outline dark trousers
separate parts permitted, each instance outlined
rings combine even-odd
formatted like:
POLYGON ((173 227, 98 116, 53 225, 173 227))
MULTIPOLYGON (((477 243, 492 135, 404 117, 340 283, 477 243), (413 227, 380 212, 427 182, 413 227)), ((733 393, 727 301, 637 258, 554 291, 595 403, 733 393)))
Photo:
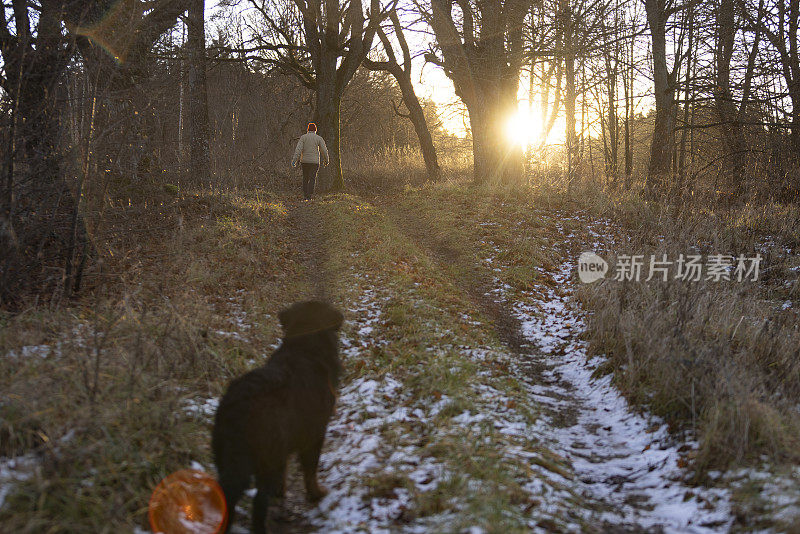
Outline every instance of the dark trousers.
POLYGON ((315 181, 319 168, 319 164, 309 163, 301 163, 303 174, 303 191, 305 199, 310 199, 314 193, 315 181))

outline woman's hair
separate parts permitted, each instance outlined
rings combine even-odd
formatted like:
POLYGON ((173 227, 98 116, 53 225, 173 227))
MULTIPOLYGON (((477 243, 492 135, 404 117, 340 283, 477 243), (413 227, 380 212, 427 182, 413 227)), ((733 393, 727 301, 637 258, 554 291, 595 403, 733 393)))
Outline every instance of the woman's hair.
POLYGON ((317 131, 317 127, 315 123, 311 122, 308 124, 307 130, 311 132, 315 132, 317 131))

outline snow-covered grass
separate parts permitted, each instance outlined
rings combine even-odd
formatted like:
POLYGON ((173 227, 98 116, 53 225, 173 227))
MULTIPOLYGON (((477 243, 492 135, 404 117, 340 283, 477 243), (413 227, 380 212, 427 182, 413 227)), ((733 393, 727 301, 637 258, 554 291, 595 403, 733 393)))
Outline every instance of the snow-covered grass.
MULTIPOLYGON (((613 380, 634 400, 633 410, 652 404, 676 426, 701 428, 701 416, 718 413, 710 432, 698 432, 695 444, 690 436, 678 462, 692 471, 694 485, 714 461, 724 466, 741 446, 764 450, 772 459, 761 467, 773 481, 786 480, 785 469, 779 461, 796 458, 796 409, 793 420, 776 416, 773 407, 781 406, 781 396, 767 395, 734 409, 727 399, 748 388, 749 378, 729 380, 731 358, 716 353, 709 340, 733 340, 732 349, 755 355, 773 349, 783 354, 796 337, 796 320, 791 321, 792 307, 782 307, 786 300, 752 301, 743 308, 735 303, 747 288, 707 288, 698 285, 683 292, 659 291, 657 285, 615 286, 615 299, 603 292, 596 298, 586 297, 599 288, 612 288, 611 283, 578 288, 581 304, 588 304, 593 314, 585 318, 590 329, 579 335, 591 343, 585 347, 590 354, 602 355, 610 340, 614 342, 613 359, 592 361, 597 378, 615 370, 613 380), (684 298, 691 316, 684 322, 704 334, 699 338, 690 332, 691 343, 673 347, 668 340, 659 342, 660 333, 675 332, 675 314, 684 298), (670 351, 686 356, 687 345, 712 355, 713 362, 684 369, 680 359, 659 370, 657 354, 670 351), (765 334, 762 310, 777 317, 767 323, 783 330, 790 326, 789 337, 765 334), (720 379, 692 389, 693 376, 706 369, 715 371, 706 375, 720 379), (642 328, 635 330, 620 327, 620 310, 642 328), (648 309, 639 293, 664 303, 658 310, 648 309), (722 322, 729 314, 734 319, 729 325, 722 322), (602 322, 593 321, 598 314, 608 319, 602 322), (736 426, 749 419, 753 425, 736 426), (759 329, 763 337, 751 336, 759 329), (724 291, 724 300, 714 298, 724 291), (642 346, 644 339, 655 342, 642 346), (628 376, 639 377, 634 384, 628 376)), ((534 320, 557 313, 545 288, 558 289, 563 282, 550 278, 566 260, 575 260, 582 250, 600 251, 608 260, 609 252, 648 253, 653 242, 672 246, 680 240, 690 252, 697 243, 712 240, 716 247, 750 243, 757 227, 780 235, 783 243, 793 240, 786 224, 773 214, 751 212, 748 216, 737 220, 737 212, 722 216, 689 214, 677 222, 672 214, 640 202, 618 201, 596 194, 570 199, 537 196, 526 190, 491 190, 476 197, 475 192, 445 185, 416 191, 405 203, 432 234, 453 249, 462 250, 465 264, 473 257, 489 268, 485 276, 496 276, 499 282, 491 296, 508 295, 511 303, 520 299, 540 303, 540 309, 528 310, 534 320), (631 248, 631 234, 640 250, 631 248), (619 228, 620 219, 629 226, 619 228), (608 215, 615 218, 610 228, 608 215)), ((773 508, 741 490, 749 484, 730 484, 721 476, 715 485, 730 488, 731 513, 737 527, 783 530, 793 523, 773 514, 773 508)), ((540 341, 562 358, 562 340, 581 331, 556 323, 540 341)), ((772 278, 781 272, 779 265, 766 284, 780 294, 787 292, 784 281, 772 278)), ((549 396, 533 392, 543 405, 558 406, 561 395, 549 396)), ((778 386, 793 396, 794 381, 782 380, 778 386)), ((662 424, 645 427, 665 436, 662 424)), ((788 377, 792 371, 773 372, 774 377, 788 377)), ((571 419, 559 414, 557 422, 564 424, 571 419)), ((775 362, 781 367, 792 358, 775 362)), ((759 388, 755 391, 772 391, 774 387, 759 388)), ((612 381, 608 375, 597 383, 612 381)), ((760 361, 774 361, 762 355, 760 361)))
MULTIPOLYGON (((40 419, 13 416, 12 427, 39 430, 53 441, 73 427, 77 434, 56 457, 45 447, 42 462, 25 454, 0 460, 0 522, 21 534, 78 524, 85 531, 145 529, 146 500, 156 483, 170 472, 192 465, 210 470, 209 431, 217 400, 231 378, 260 363, 274 348, 280 332, 275 316, 286 304, 312 295, 313 280, 325 280, 327 294, 346 314, 341 346, 346 371, 321 462, 320 479, 331 492, 320 504, 302 508, 303 523, 322 532, 581 532, 634 526, 678 532, 724 530, 733 517, 749 513, 756 495, 766 512, 789 526, 797 511, 797 472, 790 470, 777 477, 762 467, 713 475, 719 489, 696 488, 685 480, 696 445, 689 437, 670 436, 663 422, 629 405, 614 387, 607 360, 587 359, 586 316, 577 307, 565 261, 575 257, 565 241, 594 244, 605 236, 607 221, 588 227, 574 204, 556 212, 554 198, 529 198, 514 191, 472 190, 460 184, 443 184, 386 200, 419 216, 421 232, 443 247, 432 253, 382 206, 348 195, 331 196, 303 207, 323 221, 321 272, 311 272, 294 247, 304 230, 290 226, 283 199, 220 195, 211 218, 202 203, 192 207, 202 216, 187 221, 185 233, 134 276, 125 299, 86 304, 70 321, 41 322, 30 315, 19 339, 0 331, 0 403, 40 419), (519 351, 503 340, 502 310, 522 326, 519 351), (63 334, 83 341, 59 346, 63 334), (85 333, 73 337, 76 322, 85 333), (480 280, 497 281, 485 289, 480 280), (500 301, 495 311, 486 303, 500 301)), ((778 523, 756 523, 766 530, 778 523)))
MULTIPOLYGON (((613 212, 625 238, 604 256, 609 261, 616 254, 666 254, 673 259, 682 253, 763 255, 759 282, 686 282, 682 281, 625 283, 601 282, 579 288, 578 297, 590 312, 586 336, 592 354, 608 355, 602 371, 615 370, 614 382, 636 405, 642 405, 665 418, 673 428, 692 429, 699 446, 686 454, 700 482, 710 471, 735 470, 745 466, 767 472, 778 484, 800 459, 800 424, 796 407, 800 402, 797 348, 800 344, 797 307, 798 274, 790 269, 797 261, 796 207, 782 206, 760 207, 751 204, 730 209, 708 209, 690 205, 668 208, 656 204, 637 208, 636 213, 628 212, 629 205, 621 202, 613 212)), ((727 477, 717 477, 715 484, 730 486, 737 528, 783 529, 799 520, 789 521, 774 513, 774 507, 746 489, 750 484, 726 482, 727 477)))
POLYGON ((6 497, 13 489, 16 483, 29 479, 34 473, 39 464, 39 458, 34 454, 25 454, 27 455, 10 458, 0 458, 0 508, 3 507, 6 497))
POLYGON ((7 358, 12 358, 14 359, 36 357, 45 358, 51 355, 51 353, 55 352, 53 348, 49 345, 31 345, 22 347, 18 350, 11 350, 4 356, 7 358))
POLYGON ((538 356, 549 368, 541 373, 547 384, 528 383, 535 396, 546 395, 554 400, 547 405, 552 414, 548 425, 540 429, 550 447, 568 460, 575 473, 579 491, 605 505, 599 520, 614 524, 628 525, 651 529, 660 528, 667 532, 716 532, 730 527, 732 520, 729 492, 723 489, 694 487, 687 482, 693 474, 686 469, 686 453, 697 448, 696 442, 671 436, 664 421, 645 412, 634 410, 611 383, 612 375, 595 376, 595 372, 604 362, 602 357, 588 358, 581 335, 587 327, 572 295, 577 265, 569 260, 553 276, 556 289, 548 289, 543 298, 520 293, 513 307, 526 337, 541 351, 538 356), (565 411, 573 412, 572 420, 567 423, 552 420, 565 411))
MULTIPOLYGON (((729 493, 723 490, 695 488, 685 481, 692 474, 686 471, 685 453, 697 446, 693 441, 680 441, 669 435, 664 421, 632 409, 611 383, 611 375, 594 376, 602 361, 599 357, 587 362, 586 342, 580 339, 587 325, 572 295, 572 264, 568 261, 546 274, 550 278, 538 286, 517 290, 500 277, 509 271, 508 258, 513 258, 501 234, 479 240, 485 264, 495 273, 493 286, 486 294, 513 311, 533 352, 511 362, 510 371, 524 388, 529 403, 541 405, 544 413, 533 430, 551 452, 562 459, 561 471, 548 472, 594 505, 577 509, 577 515, 587 521, 603 524, 650 529, 662 528, 669 532, 712 532, 730 525, 732 521, 729 493), (531 366, 540 369, 531 374, 531 366)), ((555 228, 567 241, 576 237, 562 228, 565 223, 588 228, 588 238, 597 242, 608 221, 584 221, 570 215, 556 213, 555 228)), ((567 250, 569 245, 563 241, 558 248, 567 250)))
MULTIPOLYGON (((344 385, 338 400, 336 414, 329 427, 329 437, 321 463, 321 480, 332 491, 309 515, 310 522, 324 532, 376 532, 389 531, 424 532, 448 530, 455 524, 468 528, 488 524, 477 510, 487 489, 510 482, 514 489, 501 488, 509 494, 516 494, 517 504, 500 512, 515 515, 517 527, 535 528, 536 521, 524 517, 538 502, 548 502, 549 512, 542 510, 531 516, 546 516, 556 521, 569 511, 571 494, 543 475, 526 472, 530 456, 541 456, 530 445, 536 441, 533 417, 518 410, 513 395, 501 391, 503 381, 490 372, 468 374, 453 386, 466 388, 462 393, 469 403, 437 391, 427 392, 416 374, 426 370, 418 365, 412 369, 400 367, 396 372, 367 372, 344 385), (489 463, 474 471, 461 463, 465 460, 489 463), (472 444, 457 443, 466 436, 476 441, 472 444), (477 458, 490 450, 494 458, 477 458), (517 480, 503 481, 503 477, 512 474, 517 480), (468 493, 479 494, 471 503, 468 493), (561 505, 553 502, 555 498, 561 498, 561 505)), ((382 327, 388 326, 381 308, 389 308, 396 295, 380 297, 378 285, 366 289, 355 306, 350 307, 349 335, 343 338, 346 365, 351 365, 376 345, 391 351, 402 339, 387 341, 382 327)), ((444 345, 421 353, 429 357, 443 360, 453 374, 461 373, 459 366, 464 358, 488 364, 509 360, 508 354, 490 348, 444 345)), ((430 308, 432 303, 417 299, 414 309, 430 308)), ((419 293, 409 287, 409 298, 419 299, 419 293)), ((539 459, 537 469, 548 465, 544 459, 539 459)))

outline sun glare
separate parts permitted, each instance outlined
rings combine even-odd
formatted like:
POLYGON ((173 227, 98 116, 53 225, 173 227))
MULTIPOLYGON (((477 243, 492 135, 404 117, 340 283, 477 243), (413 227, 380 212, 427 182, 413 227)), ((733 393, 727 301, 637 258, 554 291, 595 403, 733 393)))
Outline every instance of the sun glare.
POLYGON ((539 120, 530 113, 526 105, 525 109, 521 109, 511 117, 506 126, 506 134, 510 141, 523 147, 527 147, 538 140, 541 130, 539 120))

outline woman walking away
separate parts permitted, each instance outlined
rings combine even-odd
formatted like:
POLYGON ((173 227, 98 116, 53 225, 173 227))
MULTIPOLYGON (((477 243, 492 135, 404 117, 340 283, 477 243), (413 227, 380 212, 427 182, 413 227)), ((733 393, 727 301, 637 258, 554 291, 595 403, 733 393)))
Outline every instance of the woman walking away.
POLYGON ((329 165, 329 157, 326 145, 323 138, 316 134, 317 128, 314 122, 308 124, 307 133, 301 136, 296 147, 294 155, 292 159, 292 166, 296 167, 299 161, 301 165, 303 173, 303 191, 305 200, 310 200, 314 192, 315 180, 318 172, 322 154, 325 166, 329 165))

